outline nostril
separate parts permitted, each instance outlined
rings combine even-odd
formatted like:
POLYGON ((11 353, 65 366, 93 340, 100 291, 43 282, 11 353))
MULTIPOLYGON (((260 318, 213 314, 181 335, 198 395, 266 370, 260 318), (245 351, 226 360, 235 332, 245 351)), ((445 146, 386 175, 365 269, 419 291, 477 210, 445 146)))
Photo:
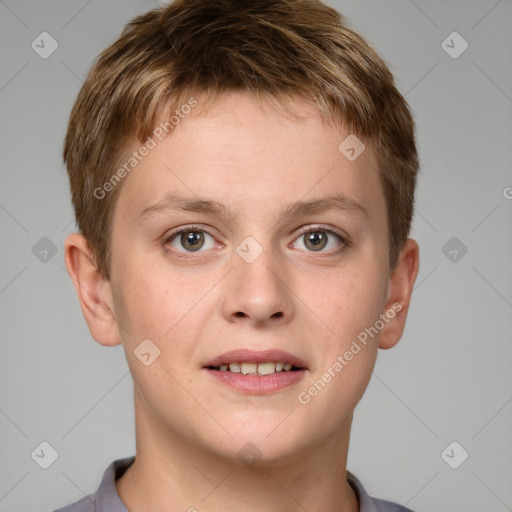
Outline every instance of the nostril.
MULTIPOLYGON (((270 317, 273 318, 279 318, 283 317, 283 312, 276 312, 270 317)), ((244 312, 240 311, 235 313, 235 316, 241 318, 241 317, 245 317, 247 316, 244 312)))

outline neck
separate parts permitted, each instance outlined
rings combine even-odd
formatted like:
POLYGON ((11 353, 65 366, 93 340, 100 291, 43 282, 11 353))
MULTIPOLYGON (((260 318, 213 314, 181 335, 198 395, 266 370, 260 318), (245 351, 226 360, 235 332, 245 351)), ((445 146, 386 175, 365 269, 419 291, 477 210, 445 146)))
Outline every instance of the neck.
POLYGON ((135 395, 136 434, 137 448, 135 461, 116 483, 118 494, 128 509, 143 512, 155 512, 165 510, 212 512, 242 509, 247 512, 300 512, 308 511, 335 512, 359 512, 359 507, 356 496, 346 478, 346 465, 351 418, 346 426, 321 445, 311 446, 285 458, 270 461, 263 458, 253 465, 244 465, 239 460, 221 456, 163 425, 142 407, 135 395))

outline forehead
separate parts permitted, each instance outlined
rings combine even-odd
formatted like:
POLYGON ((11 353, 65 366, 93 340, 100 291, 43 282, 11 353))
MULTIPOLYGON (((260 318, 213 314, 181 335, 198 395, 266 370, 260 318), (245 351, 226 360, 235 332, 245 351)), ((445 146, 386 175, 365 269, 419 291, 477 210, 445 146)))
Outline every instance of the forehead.
MULTIPOLYGON (((271 216, 293 201, 304 201, 340 194, 371 210, 385 207, 374 154, 370 141, 360 141, 357 152, 365 148, 355 159, 349 158, 351 146, 359 141, 341 127, 326 123, 315 109, 304 100, 298 99, 291 105, 292 111, 277 110, 269 104, 259 105, 254 97, 243 93, 229 93, 219 98, 211 108, 202 112, 200 96, 196 110, 181 116, 169 135, 161 141, 154 137, 155 144, 124 180, 116 210, 135 216, 162 200, 170 194, 201 198, 209 198, 231 210, 247 214, 257 211, 260 217, 266 212, 271 216)), ((127 157, 142 145, 134 143, 127 157)))

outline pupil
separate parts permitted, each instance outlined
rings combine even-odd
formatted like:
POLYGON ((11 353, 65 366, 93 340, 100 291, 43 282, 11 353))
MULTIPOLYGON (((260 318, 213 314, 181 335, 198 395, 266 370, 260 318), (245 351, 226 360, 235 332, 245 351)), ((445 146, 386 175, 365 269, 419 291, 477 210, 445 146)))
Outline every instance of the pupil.
POLYGON ((183 233, 181 237, 182 246, 192 251, 196 251, 202 247, 204 241, 204 237, 202 233, 196 232, 190 232, 186 233, 183 233))

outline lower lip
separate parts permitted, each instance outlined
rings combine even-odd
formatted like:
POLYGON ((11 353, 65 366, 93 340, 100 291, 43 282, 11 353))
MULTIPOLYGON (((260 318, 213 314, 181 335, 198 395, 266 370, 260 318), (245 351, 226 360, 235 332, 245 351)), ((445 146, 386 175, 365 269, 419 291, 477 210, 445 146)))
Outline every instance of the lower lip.
POLYGON ((284 371, 262 376, 256 375, 247 375, 226 371, 207 369, 205 370, 213 377, 227 385, 248 394, 261 395, 269 394, 280 390, 299 382, 304 376, 306 371, 305 369, 294 371, 284 371))

